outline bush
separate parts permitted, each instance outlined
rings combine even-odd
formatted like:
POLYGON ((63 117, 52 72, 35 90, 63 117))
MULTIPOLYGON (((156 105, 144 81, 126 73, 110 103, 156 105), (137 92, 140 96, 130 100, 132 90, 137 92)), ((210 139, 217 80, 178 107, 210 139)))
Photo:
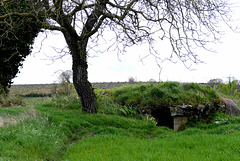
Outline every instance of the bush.
POLYGON ((59 78, 59 84, 54 85, 53 88, 52 93, 57 96, 65 96, 70 95, 73 91, 73 85, 70 80, 72 78, 72 74, 73 75, 71 70, 65 70, 67 71, 62 71, 61 74, 60 73, 58 80, 59 78))
POLYGON ((58 97, 59 96, 64 96, 71 95, 71 94, 73 91, 73 85, 70 83, 62 82, 62 83, 54 85, 53 87, 52 94, 58 97))
POLYGON ((0 106, 4 107, 15 106, 21 106, 25 105, 25 101, 23 99, 20 95, 12 96, 4 95, 0 95, 0 106))

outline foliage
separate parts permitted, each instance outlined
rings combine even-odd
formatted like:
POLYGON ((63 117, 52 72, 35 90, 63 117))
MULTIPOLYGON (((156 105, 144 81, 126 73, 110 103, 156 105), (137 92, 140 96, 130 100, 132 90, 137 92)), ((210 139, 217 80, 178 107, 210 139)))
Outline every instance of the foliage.
POLYGON ((220 125, 235 124, 239 124, 240 122, 240 117, 229 116, 228 114, 222 113, 216 113, 213 118, 213 123, 218 124, 216 125, 220 125))
POLYGON ((161 106, 172 106, 182 104, 193 104, 191 105, 205 104, 211 102, 215 99, 219 97, 214 89, 208 86, 204 86, 194 83, 189 83, 181 84, 177 82, 167 82, 154 85, 153 84, 133 86, 126 86, 113 90, 112 94, 114 99, 116 103, 120 104, 123 106, 130 106, 137 107, 140 113, 148 109, 155 108, 161 106))
POLYGON ((147 120, 152 123, 156 125, 157 125, 157 121, 156 120, 153 116, 147 114, 143 116, 147 119, 145 120, 147 120))
POLYGON ((129 83, 134 83, 135 81, 136 80, 132 77, 131 76, 128 80, 129 83))
POLYGON ((70 83, 63 82, 59 84, 55 84, 51 87, 53 87, 52 90, 52 92, 51 93, 56 96, 58 97, 63 96, 71 95, 73 91, 73 85, 70 83))
POLYGON ((239 93, 237 88, 238 82, 237 80, 231 80, 230 76, 227 84, 226 84, 219 82, 218 85, 215 85, 214 88, 218 90, 222 95, 230 97, 234 99, 238 99, 240 94, 239 93))
MULTIPOLYGON (((0 95, 3 91, 8 92, 8 88, 12 84, 12 80, 16 75, 19 71, 19 67, 21 67, 24 60, 31 52, 32 45, 34 41, 34 39, 40 31, 42 25, 33 20, 32 18, 28 17, 21 18, 17 16, 12 16, 11 19, 6 19, 0 22, 0 61, 1 66, 0 67, 0 95)), ((6 14, 10 12, 27 12, 31 10, 32 3, 26 0, 16 1, 10 0, 4 2, 5 6, 0 8, 0 16, 6 14)), ((40 14, 38 18, 43 19, 40 14)))
POLYGON ((63 71, 60 75, 59 77, 59 81, 60 85, 62 83, 70 83, 71 81, 71 77, 72 79, 73 74, 71 70, 65 70, 67 71, 63 71))
POLYGON ((70 79, 71 79, 72 75, 72 71, 68 70, 64 71, 59 75, 59 84, 56 84, 52 85, 53 88, 51 93, 56 96, 58 97, 60 96, 64 96, 71 95, 73 91, 73 86, 70 79))
MULTIPOLYGON (((200 130, 205 130, 206 133, 217 134, 224 134, 228 132, 230 130, 236 130, 235 128, 232 128, 232 125, 234 126, 240 123, 240 117, 228 116, 230 115, 220 112, 215 112, 217 113, 212 113, 209 117, 209 119, 212 121, 206 124, 205 120, 203 119, 202 118, 197 121, 193 122, 192 120, 188 120, 189 122, 185 124, 186 129, 196 128, 200 130), (216 131, 221 130, 218 132, 216 131), (229 128, 230 126, 231 128, 229 128)), ((240 130, 238 127, 237 130, 239 130, 240 130)))
POLYGON ((13 96, 9 96, 5 93, 4 95, 4 93, 0 95, 0 107, 4 107, 15 106, 21 106, 25 105, 25 101, 23 100, 22 96, 18 95, 13 96))
POLYGON ((214 78, 216 79, 212 79, 208 81, 208 83, 210 86, 214 86, 214 85, 219 83, 223 83, 223 80, 219 78, 214 78))
MULTIPOLYGON (((114 115, 120 115, 119 107, 120 108, 121 108, 118 104, 114 103, 114 102, 111 96, 106 95, 102 96, 98 92, 103 90, 95 90, 95 91, 97 95, 98 107, 99 107, 98 109, 98 113, 106 114, 109 115, 109 114, 114 115)), ((104 91, 106 91, 105 89, 104 91)), ((102 93, 101 91, 100 93, 102 93)))
POLYGON ((98 108, 99 113, 108 114, 118 115, 128 117, 139 118, 143 118, 143 117, 139 115, 138 109, 136 107, 128 106, 122 106, 114 102, 114 100, 112 96, 112 90, 110 89, 106 90, 106 89, 104 90, 95 90, 95 92, 97 96, 98 103, 99 109, 98 108))

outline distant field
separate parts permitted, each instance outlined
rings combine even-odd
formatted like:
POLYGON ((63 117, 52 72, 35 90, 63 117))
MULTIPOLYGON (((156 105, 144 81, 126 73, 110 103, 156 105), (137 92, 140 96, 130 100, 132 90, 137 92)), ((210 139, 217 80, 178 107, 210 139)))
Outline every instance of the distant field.
MULTIPOLYGON (((54 89, 59 84, 29 84, 27 85, 12 85, 10 89, 10 95, 21 95, 26 96, 24 95, 34 94, 51 95, 54 89)), ((101 82, 97 83, 92 83, 93 88, 96 89, 108 89, 120 87, 127 85, 133 85, 146 84, 150 82, 147 82, 111 82, 101 82)), ((150 83, 156 84, 160 82, 158 82, 152 82, 150 83)), ((237 86, 238 90, 239 92, 240 90, 240 86, 237 86)), ((212 86, 214 85, 210 84, 208 85, 212 86)), ((199 83, 202 84, 206 84, 204 83, 199 83)))
POLYGON ((10 89, 10 95, 25 95, 33 93, 38 94, 51 94, 51 93, 53 89, 54 84, 33 84, 31 85, 12 85, 10 89))
MULTIPOLYGON (((57 84, 32 84, 28 85, 12 85, 10 89, 10 95, 22 95, 35 94, 39 94, 50 95, 54 89, 57 84)), ((141 84, 141 83, 145 84, 148 82, 135 82, 131 83, 127 82, 104 82, 102 83, 92 83, 93 88, 98 89, 109 89, 119 87, 126 85, 134 85, 141 84)))

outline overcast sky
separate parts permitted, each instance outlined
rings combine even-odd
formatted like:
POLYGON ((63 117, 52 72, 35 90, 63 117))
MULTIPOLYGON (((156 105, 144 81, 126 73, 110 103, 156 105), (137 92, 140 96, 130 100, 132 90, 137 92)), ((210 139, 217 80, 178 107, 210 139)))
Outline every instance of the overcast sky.
MULTIPOLYGON (((216 53, 199 50, 198 54, 204 63, 192 66, 193 71, 188 70, 180 61, 176 64, 169 62, 165 62, 161 64, 162 70, 160 76, 159 75, 160 69, 153 56, 140 61, 139 57, 143 57, 148 51, 147 45, 138 46, 134 46, 128 49, 124 55, 118 55, 114 52, 95 53, 96 57, 90 58, 88 59, 89 65, 88 73, 89 73, 89 82, 109 82, 128 81, 129 77, 133 77, 136 81, 147 81, 151 79, 165 81, 196 82, 206 82, 211 79, 218 78, 225 80, 230 76, 240 80, 240 33, 234 33, 225 26, 220 29, 226 32, 221 39, 222 43, 212 44, 211 48, 215 49, 216 53)), ((23 64, 23 67, 20 72, 14 80, 14 84, 39 84, 52 83, 56 82, 61 71, 71 70, 71 59, 70 54, 60 59, 51 60, 53 56, 59 55, 54 49, 53 47, 57 47, 61 48, 66 46, 65 41, 61 34, 54 33, 41 33, 36 39, 33 47, 33 51, 31 55, 27 57, 23 64), (47 34, 47 38, 43 41, 47 34)), ((239 9, 235 11, 236 20, 240 15, 240 10, 239 9)), ((168 54, 172 51, 165 49, 161 52, 168 54)), ((240 26, 240 18, 233 23, 240 26)), ((164 42, 159 42, 160 44, 164 46, 164 42)))

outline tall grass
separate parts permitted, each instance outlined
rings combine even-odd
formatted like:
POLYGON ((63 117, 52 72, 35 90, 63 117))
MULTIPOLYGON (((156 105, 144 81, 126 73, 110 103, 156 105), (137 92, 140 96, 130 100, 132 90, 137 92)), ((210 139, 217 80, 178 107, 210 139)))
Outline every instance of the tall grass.
POLYGON ((21 122, 16 125, 11 125, 0 128, 0 160, 30 160, 28 161, 37 160, 56 160, 60 159, 63 154, 63 150, 65 149, 65 143, 67 140, 67 138, 62 131, 57 125, 53 123, 49 124, 48 117, 35 117, 21 122))
POLYGON ((36 116, 36 112, 34 108, 12 107, 13 108, 1 109, 0 110, 1 113, 0 118, 0 127, 9 125, 13 125, 17 124, 22 121, 28 119, 32 118, 36 116))

